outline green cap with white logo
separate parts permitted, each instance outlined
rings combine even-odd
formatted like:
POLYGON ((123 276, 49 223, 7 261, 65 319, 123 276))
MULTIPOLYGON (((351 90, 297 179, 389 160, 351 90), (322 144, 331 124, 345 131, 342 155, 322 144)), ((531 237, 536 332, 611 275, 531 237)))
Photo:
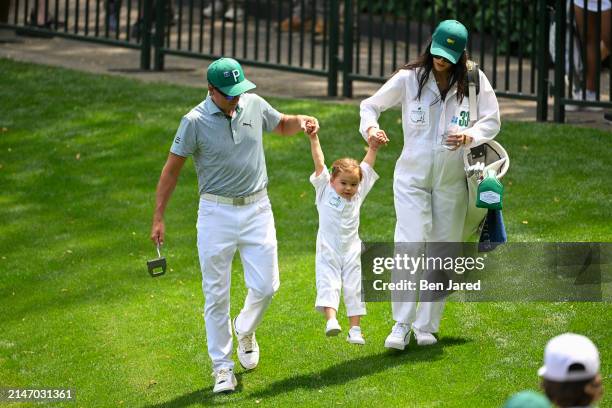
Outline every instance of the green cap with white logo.
POLYGON ((456 20, 445 20, 440 23, 435 30, 432 37, 432 41, 430 51, 432 55, 444 57, 454 64, 458 61, 465 49, 468 37, 468 32, 465 26, 456 20))
POLYGON ((220 58, 210 64, 207 71, 207 82, 218 89, 223 93, 230 96, 237 96, 256 87, 257 86, 245 78, 243 70, 240 64, 235 59, 229 58, 220 58))

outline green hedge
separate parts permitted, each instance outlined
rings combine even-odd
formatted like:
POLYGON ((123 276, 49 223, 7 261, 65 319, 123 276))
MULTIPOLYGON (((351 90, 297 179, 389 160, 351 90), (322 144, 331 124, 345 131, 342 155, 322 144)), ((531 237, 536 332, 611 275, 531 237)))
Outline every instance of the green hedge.
POLYGON ((490 36, 497 32, 498 40, 497 49, 500 54, 505 54, 508 50, 514 55, 518 54, 520 43, 523 47, 523 55, 531 52, 532 44, 536 41, 532 34, 533 28, 537 24, 536 1, 514 0, 481 1, 467 0, 454 1, 442 0, 414 0, 410 1, 386 0, 358 0, 358 7, 361 12, 371 12, 379 15, 383 13, 396 15, 414 22, 421 20, 426 23, 434 24, 445 19, 456 19, 462 22, 468 29, 470 33, 483 33, 490 36), (510 31, 510 42, 506 41, 506 33, 510 31), (521 42, 521 30, 524 34, 521 42), (497 13, 494 7, 497 2, 497 13))

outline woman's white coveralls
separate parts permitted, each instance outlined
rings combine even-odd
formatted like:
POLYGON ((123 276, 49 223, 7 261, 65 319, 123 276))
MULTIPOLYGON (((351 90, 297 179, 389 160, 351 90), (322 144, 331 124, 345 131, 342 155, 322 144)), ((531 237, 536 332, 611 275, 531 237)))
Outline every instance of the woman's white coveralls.
MULTIPOLYGON (((399 71, 372 96, 361 102, 360 109, 361 120, 360 131, 366 140, 369 127, 378 127, 378 119, 382 111, 401 104, 404 141, 402 153, 396 164, 394 175, 394 198, 396 214, 395 242, 461 242, 468 201, 462 148, 450 152, 441 145, 442 136, 449 130, 471 136, 473 140, 467 148, 471 148, 494 138, 500 130, 499 108, 494 91, 483 72, 479 71, 480 91, 478 97, 478 118, 472 125, 469 116, 469 104, 467 94, 460 103, 456 96, 457 90, 456 83, 449 91, 443 101, 435 79, 431 72, 418 101, 418 71, 405 69, 399 71)), ((415 301, 392 302, 393 317, 395 321, 410 325, 419 330, 431 333, 438 332, 444 301, 421 302, 418 308, 415 301)))

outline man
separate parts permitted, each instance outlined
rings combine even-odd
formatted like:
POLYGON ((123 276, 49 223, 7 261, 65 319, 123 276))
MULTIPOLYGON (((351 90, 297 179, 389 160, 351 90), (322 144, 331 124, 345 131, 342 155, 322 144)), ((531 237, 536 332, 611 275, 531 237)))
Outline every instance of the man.
POLYGON ((292 135, 308 127, 314 134, 319 128, 317 120, 311 116, 281 114, 260 97, 246 92, 256 87, 246 79, 239 63, 231 58, 220 58, 207 67, 208 93, 206 99, 183 117, 158 182, 151 238, 155 244, 163 244, 165 228, 163 218, 164 211, 187 157, 192 156, 197 172, 200 197, 197 226, 197 244, 202 274, 205 299, 205 320, 208 350, 213 366, 215 381, 213 393, 233 391, 237 384, 233 371, 234 363, 232 359, 232 326, 229 301, 231 262, 236 250, 240 251, 248 293, 242 310, 233 322, 238 341, 238 357, 241 364, 247 370, 255 368, 259 360, 259 348, 254 334, 279 284, 276 237, 273 217, 266 189, 268 183, 263 147, 262 134, 264 130, 284 135, 292 135))

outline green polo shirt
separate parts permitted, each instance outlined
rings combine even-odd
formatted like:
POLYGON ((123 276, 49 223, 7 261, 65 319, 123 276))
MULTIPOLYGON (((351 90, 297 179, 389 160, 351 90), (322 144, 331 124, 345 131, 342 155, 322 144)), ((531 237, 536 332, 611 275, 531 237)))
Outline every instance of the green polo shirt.
POLYGON ((271 131, 276 128, 281 119, 281 114, 262 98, 255 94, 242 94, 231 120, 221 111, 209 96, 201 103, 183 117, 170 150, 174 154, 185 157, 192 156, 196 169, 200 194, 207 193, 228 197, 239 197, 249 195, 266 187, 268 182, 262 139, 263 131, 271 131))

